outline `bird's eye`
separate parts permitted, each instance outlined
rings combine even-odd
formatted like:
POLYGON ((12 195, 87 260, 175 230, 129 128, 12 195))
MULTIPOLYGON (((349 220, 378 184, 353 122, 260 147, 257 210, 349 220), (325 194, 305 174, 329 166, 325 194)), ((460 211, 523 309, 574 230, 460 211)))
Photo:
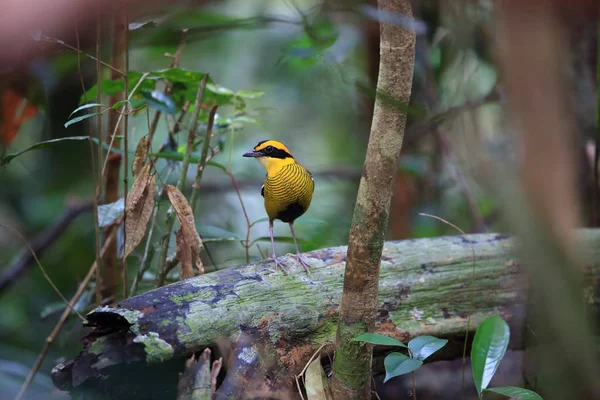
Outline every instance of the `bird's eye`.
POLYGON ((274 150, 273 146, 270 145, 266 147, 265 150, 266 153, 270 153, 274 150))

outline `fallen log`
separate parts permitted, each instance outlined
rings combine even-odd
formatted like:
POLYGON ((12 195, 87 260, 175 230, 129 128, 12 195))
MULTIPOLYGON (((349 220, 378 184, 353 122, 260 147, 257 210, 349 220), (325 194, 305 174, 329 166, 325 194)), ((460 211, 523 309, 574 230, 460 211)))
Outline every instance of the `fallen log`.
MULTIPOLYGON (((333 350, 344 272, 346 246, 304 253, 311 265, 311 275, 307 276, 291 257, 286 260, 289 274, 271 274, 265 269, 271 266, 266 262, 236 267, 181 281, 125 300, 115 305, 98 308, 87 315, 87 325, 93 329, 83 340, 84 349, 77 357, 56 366, 52 373, 54 385, 75 395, 93 393, 113 399, 128 398, 176 398, 178 373, 182 371, 187 357, 210 346, 214 349, 216 358, 223 356, 225 371, 221 371, 216 398, 231 398, 242 392, 253 392, 260 398, 268 391, 293 391, 294 378, 321 346, 323 354, 333 350), (216 344, 231 343, 231 349, 216 344)), ((498 313, 511 325, 511 331, 516 334, 522 329, 527 289, 525 275, 513 254, 513 240, 504 235, 494 234, 474 235, 386 242, 382 257, 377 331, 403 341, 421 335, 449 338, 450 342, 437 359, 457 357, 461 352, 468 315, 471 311, 471 331, 486 317, 498 313)), ((600 266, 600 230, 580 230, 587 275, 600 266)))

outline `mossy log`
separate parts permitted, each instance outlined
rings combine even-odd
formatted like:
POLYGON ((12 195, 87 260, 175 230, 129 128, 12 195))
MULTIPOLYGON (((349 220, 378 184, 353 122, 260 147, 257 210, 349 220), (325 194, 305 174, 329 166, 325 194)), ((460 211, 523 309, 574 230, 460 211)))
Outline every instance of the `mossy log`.
MULTIPOLYGON (((248 390, 264 394, 266 390, 292 391, 295 375, 299 373, 313 354, 323 345, 323 355, 333 350, 344 273, 346 246, 304 253, 312 267, 309 277, 291 256, 285 258, 289 274, 267 272, 268 261, 236 267, 181 281, 125 300, 113 306, 100 307, 87 315, 87 325, 93 329, 83 340, 85 348, 78 356, 55 367, 51 375, 57 387, 90 398, 90 391, 102 398, 176 398, 178 373, 183 370, 185 358, 210 346, 225 359, 217 397, 229 398, 248 390), (219 345, 229 343, 230 349, 219 345)), ((527 289, 526 275, 513 255, 513 240, 503 234, 472 235, 386 242, 382 256, 377 331, 404 341, 421 334, 449 338, 451 342, 437 358, 451 358, 460 355, 468 316, 471 311, 471 331, 485 318, 498 312, 517 333, 522 327, 527 289)), ((581 230, 580 234, 587 276, 600 265, 600 230, 581 230)))

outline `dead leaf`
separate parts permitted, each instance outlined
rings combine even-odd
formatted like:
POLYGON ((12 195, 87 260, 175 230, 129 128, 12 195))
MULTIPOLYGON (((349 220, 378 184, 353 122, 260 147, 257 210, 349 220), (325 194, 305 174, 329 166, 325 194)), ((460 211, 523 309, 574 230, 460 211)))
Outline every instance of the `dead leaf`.
POLYGON ((0 101, 0 121, 3 121, 0 125, 0 141, 6 146, 10 145, 17 135, 21 125, 28 119, 34 117, 38 112, 38 107, 27 102, 27 99, 12 89, 5 89, 2 93, 0 101))
POLYGON ((176 256, 179 261, 181 266, 180 279, 182 280, 190 278, 194 276, 193 267, 193 256, 192 251, 193 243, 188 243, 188 242, 184 233, 182 227, 176 232, 176 256))
POLYGON ((127 203, 126 208, 127 212, 133 209, 144 194, 147 186, 149 182, 150 172, 151 165, 147 163, 135 177, 133 185, 127 196, 127 203))
POLYGON ((134 176, 137 176, 140 171, 142 170, 145 165, 145 162, 148 150, 148 142, 146 136, 143 136, 140 140, 136 149, 135 156, 132 168, 134 176))
MULTIPOLYGON (((125 226, 126 232, 126 240, 124 254, 126 258, 139 244, 145 235, 147 224, 151 217, 155 202, 156 181, 153 175, 147 178, 148 183, 146 186, 142 196, 132 209, 127 209, 127 217, 125 226)), ((128 199, 128 205, 130 204, 129 197, 128 199)))
POLYGON ((305 386, 308 400, 331 400, 333 397, 323 368, 319 357, 316 357, 309 365, 305 373, 305 386))
POLYGON ((189 247, 192 261, 192 265, 195 265, 201 275, 205 272, 200 257, 200 250, 202 246, 202 242, 195 226, 195 221, 192 209, 184 195, 175 187, 171 185, 167 185, 166 190, 169 199, 175 211, 181 226, 180 230, 185 240, 178 240, 178 252, 180 251, 179 246, 180 243, 184 244, 189 247))

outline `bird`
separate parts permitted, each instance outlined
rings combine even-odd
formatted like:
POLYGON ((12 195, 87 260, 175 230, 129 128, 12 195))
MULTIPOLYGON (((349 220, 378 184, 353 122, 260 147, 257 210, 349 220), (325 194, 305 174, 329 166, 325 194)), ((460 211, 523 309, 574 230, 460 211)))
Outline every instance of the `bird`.
POLYGON ((275 273, 278 267, 285 271, 282 265, 277 259, 275 252, 275 246, 273 234, 273 222, 277 219, 289 225, 294 243, 296 247, 296 258, 309 275, 309 265, 301 256, 293 225, 295 220, 304 214, 311 204, 315 184, 311 172, 296 161, 289 150, 282 142, 275 140, 262 140, 252 150, 245 153, 242 157, 249 157, 256 158, 267 171, 265 179, 261 189, 261 194, 264 199, 264 204, 269 220, 269 229, 272 251, 272 258, 275 265, 275 273))

